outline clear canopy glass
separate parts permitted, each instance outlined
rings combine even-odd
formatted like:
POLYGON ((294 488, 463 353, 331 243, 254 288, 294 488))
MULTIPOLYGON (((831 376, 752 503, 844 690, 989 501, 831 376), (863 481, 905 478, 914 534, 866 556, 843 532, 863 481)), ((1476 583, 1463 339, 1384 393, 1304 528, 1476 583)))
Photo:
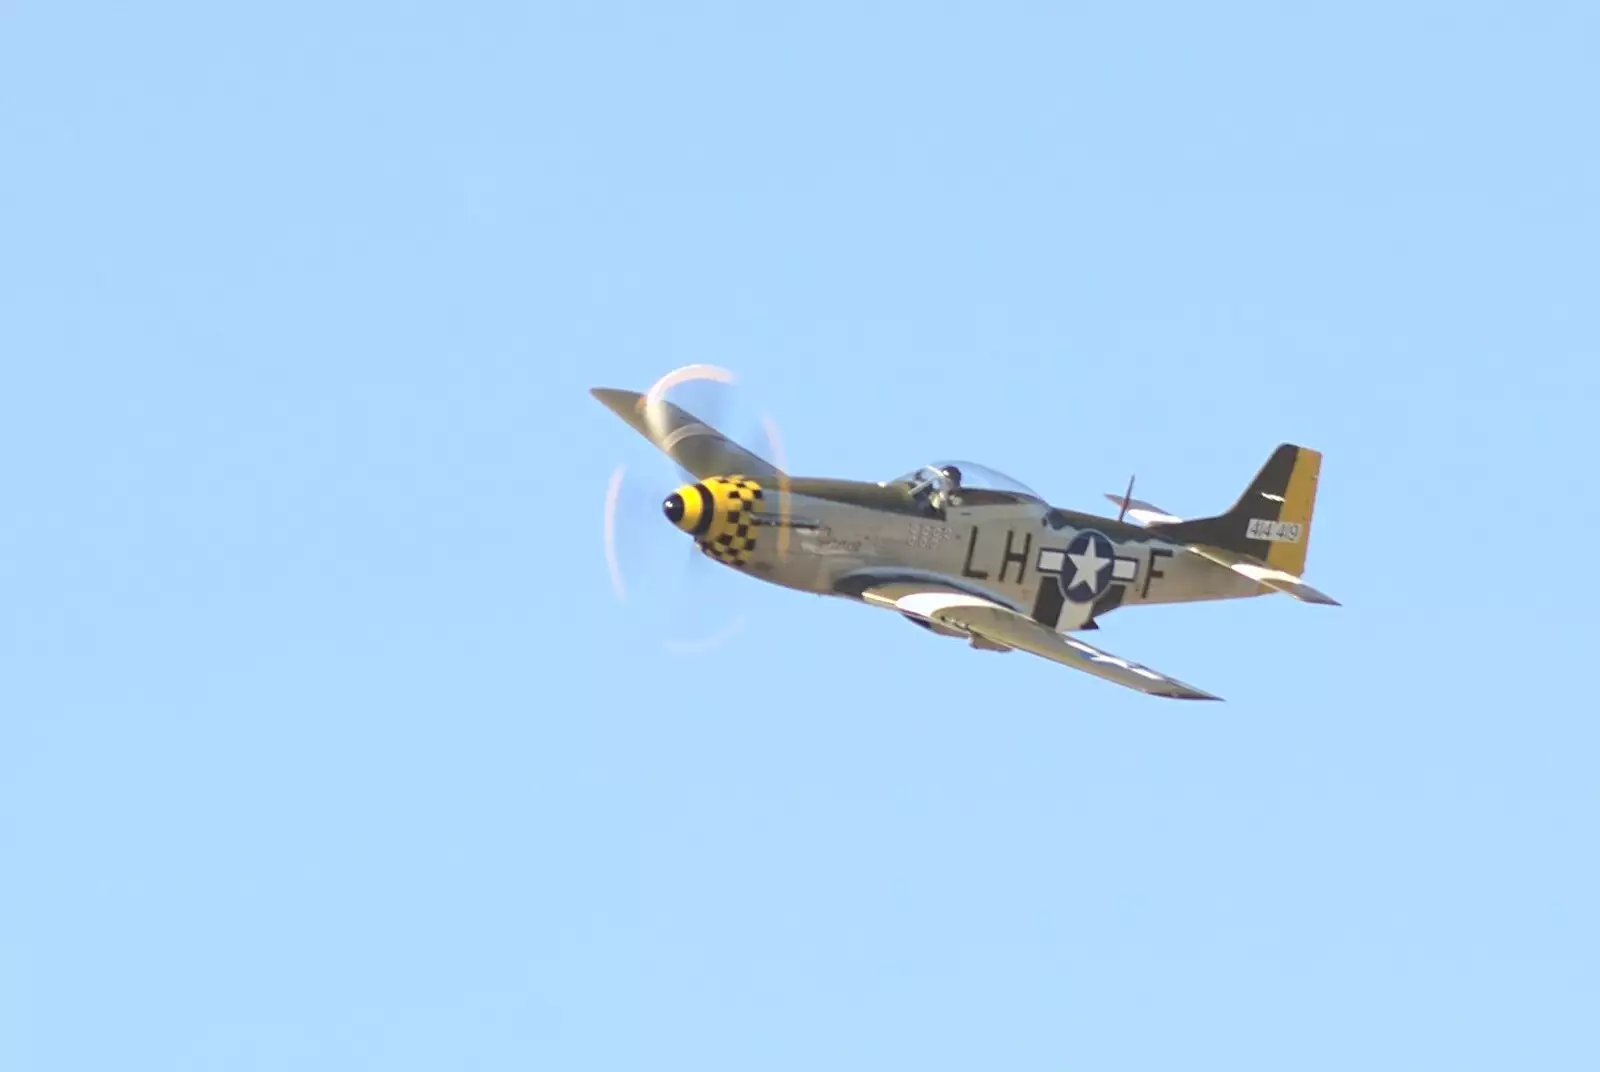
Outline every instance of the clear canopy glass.
POLYGON ((931 489, 946 492, 961 490, 978 490, 994 492, 1013 497, 1042 502, 1040 496, 1026 485, 995 469, 969 460, 950 460, 930 463, 885 484, 909 486, 914 492, 931 489))

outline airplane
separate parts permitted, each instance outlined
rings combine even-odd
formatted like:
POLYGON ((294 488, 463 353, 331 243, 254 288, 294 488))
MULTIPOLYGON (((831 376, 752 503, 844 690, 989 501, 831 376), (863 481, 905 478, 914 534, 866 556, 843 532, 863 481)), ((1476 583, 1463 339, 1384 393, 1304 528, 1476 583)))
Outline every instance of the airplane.
POLYGON ((1313 449, 1286 443, 1277 447, 1238 501, 1224 514, 1187 520, 1126 493, 1104 496, 1121 507, 1115 519, 1056 507, 1010 477, 971 462, 934 463, 882 482, 790 475, 660 395, 597 387, 590 393, 694 478, 664 497, 662 515, 714 561, 775 585, 887 609, 940 636, 962 639, 978 650, 1028 652, 1156 697, 1197 700, 1222 698, 1091 645, 1072 634, 1099 629, 1098 618, 1123 607, 1232 599, 1279 593, 1313 604, 1340 605, 1303 581, 1322 455, 1313 449))

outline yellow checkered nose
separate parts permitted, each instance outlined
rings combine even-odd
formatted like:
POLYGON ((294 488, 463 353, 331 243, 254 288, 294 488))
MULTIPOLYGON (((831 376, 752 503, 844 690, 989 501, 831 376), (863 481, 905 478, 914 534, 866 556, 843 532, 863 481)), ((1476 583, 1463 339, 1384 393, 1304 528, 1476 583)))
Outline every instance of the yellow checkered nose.
POLYGON ((757 483, 742 477, 707 478, 699 483, 680 487, 665 499, 662 507, 664 516, 677 528, 694 536, 698 544, 709 555, 726 564, 742 567, 748 564, 757 544, 757 528, 753 514, 764 494, 757 483))

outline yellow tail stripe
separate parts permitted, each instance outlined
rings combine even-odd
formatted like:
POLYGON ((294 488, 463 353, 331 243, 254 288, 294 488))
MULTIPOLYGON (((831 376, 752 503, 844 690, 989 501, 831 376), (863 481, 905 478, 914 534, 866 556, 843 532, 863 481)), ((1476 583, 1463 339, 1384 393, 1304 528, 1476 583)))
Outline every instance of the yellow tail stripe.
POLYGON ((1307 556, 1316 489, 1322 456, 1320 452, 1302 447, 1298 451, 1279 514, 1279 521, 1298 524, 1300 528, 1298 541, 1273 542, 1268 551, 1267 562, 1272 567, 1298 576, 1303 573, 1307 556))

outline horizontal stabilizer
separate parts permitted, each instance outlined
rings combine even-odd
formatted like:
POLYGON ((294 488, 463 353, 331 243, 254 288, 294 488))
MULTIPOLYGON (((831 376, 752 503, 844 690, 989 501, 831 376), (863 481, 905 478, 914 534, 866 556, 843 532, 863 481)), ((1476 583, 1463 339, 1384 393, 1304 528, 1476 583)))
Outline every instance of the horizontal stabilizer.
POLYGON ((1339 602, 1304 582, 1297 576, 1224 549, 1202 545, 1189 545, 1188 550, 1254 581, 1267 588, 1287 594, 1303 602, 1326 605, 1339 606, 1339 602))
MULTIPOLYGON (((1161 508, 1143 500, 1129 498, 1127 502, 1127 508, 1124 519, 1139 525, 1147 525, 1153 523, 1175 523, 1183 519, 1168 512, 1161 508)), ((1104 492, 1106 498, 1121 508, 1124 503, 1124 495, 1104 492)))

